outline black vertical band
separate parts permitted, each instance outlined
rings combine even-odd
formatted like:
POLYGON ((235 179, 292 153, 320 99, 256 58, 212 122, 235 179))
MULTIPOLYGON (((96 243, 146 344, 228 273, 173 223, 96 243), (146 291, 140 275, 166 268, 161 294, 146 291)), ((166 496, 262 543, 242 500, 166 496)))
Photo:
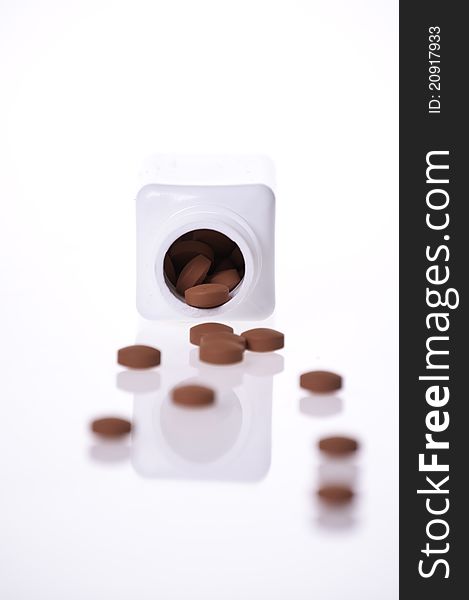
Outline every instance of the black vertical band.
POLYGON ((463 16, 464 3, 428 0, 424 2, 401 2, 400 13, 400 598, 459 599, 464 586, 463 552, 467 519, 463 513, 466 502, 463 485, 466 479, 465 457, 469 454, 462 441, 465 437, 469 440, 465 417, 469 396, 462 379, 469 370, 469 346, 464 342, 468 329, 465 314, 469 251, 469 234, 467 220, 469 198, 463 182, 469 169, 465 138, 469 131, 464 92, 468 69, 466 63, 469 25, 463 16))

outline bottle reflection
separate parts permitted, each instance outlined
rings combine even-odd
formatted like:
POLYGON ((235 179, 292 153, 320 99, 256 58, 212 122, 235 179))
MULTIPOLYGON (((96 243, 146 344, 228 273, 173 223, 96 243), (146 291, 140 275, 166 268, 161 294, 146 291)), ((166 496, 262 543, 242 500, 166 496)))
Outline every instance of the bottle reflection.
MULTIPOLYGON (((145 397, 136 393, 134 400, 134 434, 132 446, 132 462, 137 472, 146 477, 156 477, 213 480, 258 481, 266 475, 270 466, 273 375, 252 375, 244 364, 224 367, 199 364, 192 354, 190 365, 194 372, 192 377, 175 379, 165 392, 145 397), (216 401, 212 406, 199 408, 188 408, 173 404, 169 393, 173 386, 183 384, 197 384, 213 387, 216 391, 216 401)), ((272 360, 278 371, 278 358, 273 356, 272 360)), ((258 358, 253 356, 250 364, 254 367, 258 358)))
POLYGON ((138 336, 138 342, 163 347, 163 353, 160 388, 152 389, 145 377, 147 373, 133 372, 131 382, 118 380, 119 388, 134 391, 134 404, 131 461, 136 472, 143 477, 204 480, 258 481, 266 475, 270 467, 271 447, 271 425, 273 376, 283 370, 283 356, 274 353, 260 354, 246 352, 242 363, 226 366, 212 365, 199 361, 197 347, 189 345, 187 329, 165 331, 161 326, 156 331, 153 325, 138 336), (216 399, 213 405, 202 407, 186 407, 172 403, 170 392, 176 386, 189 384, 208 386, 215 390, 216 399), (138 383, 138 375, 142 375, 142 384, 138 383))
POLYGON ((243 425, 243 409, 236 394, 231 390, 218 396, 216 403, 212 406, 193 409, 182 407, 173 403, 169 398, 165 398, 160 407, 159 418, 160 431, 167 449, 174 459, 174 463, 187 464, 212 464, 226 456, 235 445, 243 425))

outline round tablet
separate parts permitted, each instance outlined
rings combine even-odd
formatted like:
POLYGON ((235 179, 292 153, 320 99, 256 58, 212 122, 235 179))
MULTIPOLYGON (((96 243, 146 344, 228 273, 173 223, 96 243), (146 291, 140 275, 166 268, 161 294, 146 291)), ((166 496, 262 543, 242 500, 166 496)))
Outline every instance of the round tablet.
POLYGON ((210 344, 215 343, 221 341, 227 341, 236 343, 240 344, 244 351, 246 347, 246 341, 243 337, 238 335, 231 332, 221 331, 208 333, 205 333, 201 336, 200 341, 200 345, 210 344))
POLYGON ((212 364, 221 365, 227 365, 242 362, 244 350, 239 343, 230 341, 217 341, 207 344, 200 344, 199 357, 201 361, 212 364))
POLYGON ((335 373, 327 371, 322 371, 312 371, 304 373, 300 376, 300 387, 301 387, 310 391, 320 393, 326 393, 338 390, 342 387, 342 377, 335 373))
POLYGON ((220 232, 209 229, 201 229, 193 232, 193 239, 204 242, 212 248, 216 256, 224 257, 230 254, 235 247, 235 243, 229 238, 220 232))
POLYGON ((228 287, 220 284, 203 284, 187 289, 184 294, 186 303, 193 307, 204 308, 211 308, 220 306, 226 303, 230 299, 228 287))
POLYGON ((178 242, 188 240, 192 240, 193 238, 193 231, 190 231, 180 236, 177 240, 178 242))
POLYGON ((164 259, 163 268, 165 274, 169 281, 175 286, 176 282, 177 278, 175 269, 172 261, 169 255, 170 254, 166 254, 164 259))
POLYGON ((244 332, 240 335, 245 338, 247 343, 247 349, 256 352, 266 352, 278 350, 284 347, 284 334, 275 330, 267 328, 256 328, 244 332))
POLYGON ((176 241, 170 248, 168 252, 177 270, 178 269, 182 269, 191 259, 200 254, 204 255, 211 261, 213 261, 214 253, 211 247, 203 242, 194 240, 186 240, 182 241, 176 241))
POLYGON ((218 271, 209 277, 207 280, 208 283, 216 283, 224 285, 228 287, 230 291, 234 289, 238 284, 241 280, 241 279, 237 270, 233 268, 228 270, 218 271))
POLYGON ((229 257, 237 269, 244 269, 245 264, 243 256, 238 246, 236 246, 231 253, 229 257))
POLYGON ((233 269, 235 268, 234 263, 228 258, 224 258, 219 261, 215 260, 213 271, 215 273, 222 271, 233 269))
POLYGON ((139 369, 155 367, 159 365, 161 361, 161 354, 158 349, 144 345, 135 345, 122 348, 118 351, 117 362, 121 365, 131 368, 139 369))
POLYGON ((354 495, 353 490, 347 486, 337 485, 327 485, 320 487, 317 493, 320 499, 326 503, 331 504, 338 505, 347 503, 351 501, 354 495))
POLYGON ((91 430, 98 435, 109 438, 118 437, 128 434, 131 430, 131 423, 127 420, 115 417, 107 417, 95 420, 91 424, 91 430))
POLYGON ((203 282, 211 266, 212 262, 204 255, 200 254, 195 257, 186 264, 182 270, 177 280, 176 287, 177 291, 181 294, 184 294, 185 290, 203 282))
POLYGON ((321 451, 332 456, 341 456, 353 453, 358 449, 359 445, 356 439, 343 436, 332 436, 327 438, 323 438, 319 441, 318 446, 321 451))
POLYGON ((174 388, 171 393, 172 400, 176 403, 187 406, 200 406, 209 405, 213 403, 215 399, 215 392, 210 388, 204 386, 194 385, 185 385, 174 388))
POLYGON ((233 328, 227 325, 219 323, 209 322, 211 323, 202 323, 198 325, 194 326, 190 328, 190 342, 195 345, 199 345, 201 337, 205 334, 216 332, 224 332, 233 333, 233 328))

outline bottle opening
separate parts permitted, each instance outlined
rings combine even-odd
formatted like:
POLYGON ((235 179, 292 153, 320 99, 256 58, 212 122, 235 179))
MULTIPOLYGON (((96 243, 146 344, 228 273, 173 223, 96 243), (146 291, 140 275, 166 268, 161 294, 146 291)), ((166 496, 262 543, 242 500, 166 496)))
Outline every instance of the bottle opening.
POLYGON ((172 243, 164 258, 163 268, 165 281, 168 287, 175 296, 185 303, 198 308, 213 308, 227 303, 237 292, 245 274, 245 261, 242 253, 238 245, 226 235, 213 229, 198 229, 185 233, 172 243))

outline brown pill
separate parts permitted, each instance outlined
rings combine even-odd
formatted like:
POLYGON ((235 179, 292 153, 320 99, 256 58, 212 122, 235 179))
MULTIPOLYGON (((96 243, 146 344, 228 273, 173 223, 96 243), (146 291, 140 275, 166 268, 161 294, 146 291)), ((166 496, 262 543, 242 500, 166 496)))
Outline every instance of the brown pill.
POLYGON ((195 239, 193 237, 193 231, 190 231, 180 236, 177 241, 182 241, 195 239))
POLYGON ((183 385, 185 386, 180 386, 173 389, 171 395, 173 402, 187 406, 202 406, 212 404, 215 399, 215 394, 212 389, 204 386, 194 385, 183 385))
POLYGON ((120 418, 112 417, 108 417, 95 420, 91 423, 91 428, 93 432, 101 436, 110 438, 115 437, 119 437, 129 433, 131 430, 131 423, 128 421, 120 418))
POLYGON ((316 393, 326 393, 338 390, 342 387, 342 379, 340 375, 327 371, 312 371, 301 374, 300 378, 300 387, 316 393))
POLYGON ((174 285, 176 284, 176 280, 177 278, 175 269, 172 261, 169 255, 170 254, 166 254, 164 259, 163 268, 165 274, 169 281, 174 285))
POLYGON ((219 271, 208 277, 207 280, 208 283, 216 283, 224 285, 228 287, 230 291, 237 286, 241 279, 237 270, 235 269, 228 269, 230 270, 219 271))
POLYGON ((331 436, 333 437, 323 438, 319 441, 318 446, 321 451, 332 456, 341 456, 353 453, 357 450, 359 446, 357 440, 344 436, 331 436))
POLYGON ((227 270, 234 269, 235 267, 234 263, 228 258, 224 258, 224 259, 215 262, 213 269, 213 272, 216 273, 227 270))
POLYGON ((245 338, 247 343, 247 349, 256 352, 266 352, 278 350, 284 347, 284 334, 275 330, 267 328, 255 328, 242 333, 241 336, 245 338))
POLYGON ((218 365, 225 365, 238 363, 242 361, 244 350, 240 344, 236 342, 223 340, 222 341, 218 340, 208 344, 200 344, 199 357, 201 361, 218 365))
POLYGON ((235 247, 235 243, 225 235, 217 231, 209 229, 201 229, 193 232, 193 239, 196 240, 201 241, 209 245, 213 250, 216 256, 224 257, 230 254, 235 247))
POLYGON ((141 369, 154 367, 159 365, 161 361, 161 354, 158 349, 144 345, 133 345, 120 349, 118 352, 117 362, 121 365, 132 368, 141 369))
POLYGON ((245 338, 231 332, 221 331, 216 332, 205 333, 201 336, 200 341, 200 345, 210 344, 215 343, 219 341, 227 341, 236 343, 240 344, 244 351, 246 347, 246 342, 245 338))
POLYGON ((338 505, 347 503, 351 501, 354 495, 353 490, 346 486, 338 485, 327 485, 320 488, 317 493, 320 499, 326 503, 331 504, 338 505))
POLYGON ((244 265, 245 265, 243 256, 238 246, 236 246, 231 253, 229 257, 230 259, 237 269, 244 269, 244 265))
POLYGON ((203 284, 187 289, 184 294, 186 303, 192 306, 200 308, 210 308, 220 306, 226 303, 230 299, 229 294, 229 290, 227 286, 219 284, 214 284, 211 283, 207 284, 203 284))
POLYGON ((191 327, 190 332, 190 342, 195 345, 199 345, 200 343, 201 337, 205 334, 217 332, 222 332, 233 333, 233 328, 227 325, 219 323, 214 323, 202 323, 198 325, 191 327))
POLYGON ((191 260, 198 255, 201 254, 205 256, 212 262, 214 255, 212 248, 203 242, 194 240, 185 240, 183 241, 176 241, 170 248, 168 252, 176 269, 181 269, 191 260))
POLYGON ((186 264, 182 270, 177 280, 176 287, 177 291, 181 294, 184 294, 185 290, 201 283, 204 281, 212 263, 206 256, 200 254, 195 257, 186 264))

